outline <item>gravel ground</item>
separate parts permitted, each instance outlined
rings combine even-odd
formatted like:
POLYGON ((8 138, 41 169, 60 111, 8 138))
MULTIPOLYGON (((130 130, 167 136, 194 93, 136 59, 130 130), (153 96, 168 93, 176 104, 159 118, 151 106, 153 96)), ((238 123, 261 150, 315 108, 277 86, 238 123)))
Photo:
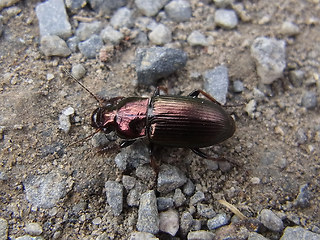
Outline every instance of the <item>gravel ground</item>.
POLYGON ((320 171, 320 116, 319 111, 320 75, 320 0, 297 1, 293 0, 247 1, 220 0, 212 1, 159 0, 155 1, 139 0, 106 1, 84 0, 52 0, 42 3, 38 1, 0 0, 0 98, 0 239, 162 239, 320 239, 320 171), (64 69, 68 70, 95 94, 109 98, 117 96, 151 96, 156 86, 167 86, 170 95, 186 95, 198 88, 204 89, 222 103, 230 106, 225 109, 235 118, 237 129, 232 138, 205 151, 216 156, 228 158, 230 162, 215 162, 202 159, 187 149, 156 148, 155 156, 161 163, 158 179, 151 167, 147 145, 142 141, 121 150, 111 149, 102 155, 98 153, 97 147, 115 140, 115 135, 96 134, 90 141, 80 141, 94 132, 90 124, 92 111, 99 105, 91 96, 65 73, 64 69), (218 201, 223 199, 237 208, 244 216, 233 213, 218 201))

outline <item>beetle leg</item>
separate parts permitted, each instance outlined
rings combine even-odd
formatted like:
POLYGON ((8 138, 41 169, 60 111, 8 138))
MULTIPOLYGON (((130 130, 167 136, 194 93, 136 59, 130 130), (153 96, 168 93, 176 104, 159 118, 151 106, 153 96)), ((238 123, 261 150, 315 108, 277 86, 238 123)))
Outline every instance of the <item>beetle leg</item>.
POLYGON ((156 88, 152 96, 152 97, 159 96, 160 96, 160 90, 162 90, 162 91, 166 93, 164 94, 168 94, 168 90, 167 87, 161 86, 160 86, 156 87, 156 88))
POLYGON ((217 158, 210 156, 204 152, 199 149, 200 148, 195 148, 193 149, 191 148, 192 151, 199 156, 203 158, 208 159, 215 161, 220 162, 226 161, 237 166, 239 166, 239 164, 234 161, 233 161, 229 159, 223 158, 225 157, 219 157, 217 158))
POLYGON ((135 142, 137 140, 129 140, 125 141, 122 141, 120 144, 120 148, 124 148, 129 146, 135 142))
POLYGON ((200 93, 213 102, 219 105, 221 105, 216 99, 209 94, 203 91, 203 90, 198 89, 196 90, 195 90, 188 95, 189 96, 196 98, 197 98, 200 93))

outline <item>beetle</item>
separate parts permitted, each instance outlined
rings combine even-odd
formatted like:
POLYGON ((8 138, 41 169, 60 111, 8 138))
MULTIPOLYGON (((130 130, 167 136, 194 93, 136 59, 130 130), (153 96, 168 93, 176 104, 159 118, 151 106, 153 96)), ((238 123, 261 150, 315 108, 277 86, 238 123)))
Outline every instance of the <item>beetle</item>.
POLYGON ((224 141, 233 136, 235 129, 235 121, 213 97, 204 91, 199 89, 192 92, 187 96, 176 96, 160 95, 160 90, 158 87, 151 98, 139 97, 118 97, 103 101, 100 107, 94 110, 91 117, 91 126, 107 134, 113 131, 124 141, 120 144, 121 148, 129 146, 138 139, 143 138, 147 138, 151 146, 154 144, 163 146, 189 148, 198 155, 204 158, 212 158, 199 149, 201 148, 208 147, 224 141), (205 98, 198 98, 200 92, 205 98))
POLYGON ((209 94, 200 89, 192 91, 188 96, 166 95, 160 95, 160 89, 158 86, 151 98, 141 97, 116 97, 109 99, 103 99, 96 96, 72 75, 67 70, 63 70, 94 98, 99 102, 100 106, 94 110, 91 116, 91 126, 98 130, 94 133, 101 131, 107 134, 113 131, 123 140, 120 145, 121 149, 132 144, 138 139, 143 138, 147 138, 151 147, 155 144, 164 146, 188 148, 201 157, 216 160, 220 159, 210 157, 200 149, 214 145, 222 142, 233 136, 236 128, 234 119, 225 111, 221 104, 217 101, 209 94), (200 93, 206 98, 198 98, 200 93))

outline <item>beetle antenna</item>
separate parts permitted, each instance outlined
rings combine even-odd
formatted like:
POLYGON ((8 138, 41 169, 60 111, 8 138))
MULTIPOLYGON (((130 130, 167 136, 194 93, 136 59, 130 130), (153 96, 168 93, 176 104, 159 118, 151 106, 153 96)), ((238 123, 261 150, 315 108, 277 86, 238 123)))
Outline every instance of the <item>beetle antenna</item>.
POLYGON ((87 141, 87 140, 92 138, 95 134, 101 131, 102 130, 98 129, 96 131, 89 135, 79 140, 68 145, 67 147, 73 146, 80 143, 87 141))
POLYGON ((72 74, 67 70, 65 69, 63 69, 66 74, 72 79, 76 82, 91 95, 99 104, 100 105, 102 106, 103 104, 102 100, 100 99, 95 95, 87 88, 72 74))

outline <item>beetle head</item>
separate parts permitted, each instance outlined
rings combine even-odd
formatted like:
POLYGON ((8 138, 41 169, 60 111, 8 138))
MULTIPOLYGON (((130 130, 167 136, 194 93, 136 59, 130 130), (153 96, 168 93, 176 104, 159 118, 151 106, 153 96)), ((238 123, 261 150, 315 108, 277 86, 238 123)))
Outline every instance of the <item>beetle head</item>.
POLYGON ((109 133, 115 129, 115 119, 116 115, 115 111, 107 107, 100 107, 96 109, 95 109, 91 117, 91 126, 95 128, 99 129, 106 133, 109 133))

